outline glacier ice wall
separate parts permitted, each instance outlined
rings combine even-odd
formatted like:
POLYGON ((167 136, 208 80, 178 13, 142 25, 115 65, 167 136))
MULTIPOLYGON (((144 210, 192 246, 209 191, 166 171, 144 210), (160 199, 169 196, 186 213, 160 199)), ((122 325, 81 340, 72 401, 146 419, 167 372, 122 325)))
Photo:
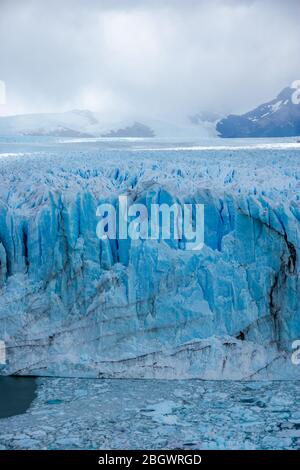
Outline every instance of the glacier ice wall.
POLYGON ((292 342, 300 337, 299 229, 300 215, 299 192, 300 182, 299 151, 229 151, 215 152, 177 153, 83 152, 26 155, 1 159, 0 224, 0 338, 6 342, 7 362, 0 370, 4 374, 25 374, 97 377, 138 377, 228 379, 300 378, 299 368, 291 363, 292 342), (134 202, 192 202, 205 204, 205 246, 201 252, 187 251, 180 242, 111 240, 101 241, 96 237, 96 208, 100 202, 116 202, 119 194, 127 194, 134 202))

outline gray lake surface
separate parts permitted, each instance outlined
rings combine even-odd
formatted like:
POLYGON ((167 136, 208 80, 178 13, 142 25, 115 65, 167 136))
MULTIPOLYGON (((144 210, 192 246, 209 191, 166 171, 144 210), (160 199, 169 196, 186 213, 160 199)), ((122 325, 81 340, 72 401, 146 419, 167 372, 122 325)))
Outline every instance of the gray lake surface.
POLYGON ((24 413, 29 407, 35 397, 36 387, 36 379, 32 377, 0 377, 0 419, 24 413))

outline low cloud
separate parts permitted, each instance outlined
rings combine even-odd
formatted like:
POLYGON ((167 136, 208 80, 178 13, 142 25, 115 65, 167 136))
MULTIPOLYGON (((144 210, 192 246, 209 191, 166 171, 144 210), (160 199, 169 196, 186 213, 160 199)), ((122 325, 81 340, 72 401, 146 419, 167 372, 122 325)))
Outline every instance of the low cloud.
POLYGON ((289 1, 179 0, 154 0, 60 1, 44 2, 40 1, 0 0, 0 79, 5 81, 7 93, 6 113, 61 111, 74 108, 88 108, 109 115, 133 114, 176 118, 204 110, 209 110, 223 113, 242 112, 264 100, 272 99, 283 87, 300 78, 300 31, 299 27, 300 1, 289 1))

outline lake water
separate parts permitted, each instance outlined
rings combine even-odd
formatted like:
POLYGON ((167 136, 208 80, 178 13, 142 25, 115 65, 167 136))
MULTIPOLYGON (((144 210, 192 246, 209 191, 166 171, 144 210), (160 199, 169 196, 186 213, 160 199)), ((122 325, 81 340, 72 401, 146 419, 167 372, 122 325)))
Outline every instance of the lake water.
POLYGON ((36 382, 35 378, 29 377, 0 377, 0 418, 4 418, 24 413, 28 408, 35 397, 36 387, 36 382))

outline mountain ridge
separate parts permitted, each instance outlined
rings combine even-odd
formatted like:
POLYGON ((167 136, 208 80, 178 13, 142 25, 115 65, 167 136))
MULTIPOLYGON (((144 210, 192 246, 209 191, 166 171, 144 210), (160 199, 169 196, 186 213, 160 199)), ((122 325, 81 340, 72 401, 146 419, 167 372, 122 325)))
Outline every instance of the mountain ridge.
POLYGON ((87 110, 72 109, 74 110, 60 113, 50 113, 28 114, 0 117, 0 136, 8 136, 12 135, 16 136, 42 136, 80 138, 97 138, 101 137, 114 138, 124 138, 128 137, 133 138, 172 137, 209 137, 215 133, 215 124, 199 120, 193 122, 187 118, 178 123, 178 122, 157 119, 144 116, 128 116, 124 118, 108 118, 98 113, 87 110))
POLYGON ((292 97, 296 90, 290 87, 286 87, 272 100, 263 104, 244 114, 240 115, 231 114, 217 123, 216 129, 220 137, 227 138, 260 137, 292 137, 300 135, 300 105, 293 102, 292 97))

